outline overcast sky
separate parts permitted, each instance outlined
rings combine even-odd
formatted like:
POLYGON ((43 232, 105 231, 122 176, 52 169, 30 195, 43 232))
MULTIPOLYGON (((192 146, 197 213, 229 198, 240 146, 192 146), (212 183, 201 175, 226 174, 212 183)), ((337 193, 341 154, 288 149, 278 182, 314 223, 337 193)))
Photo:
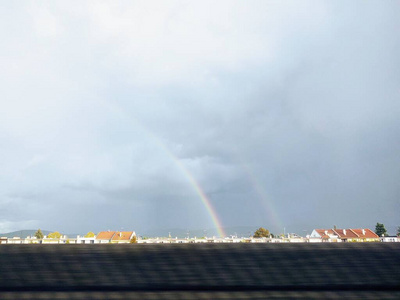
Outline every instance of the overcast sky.
POLYGON ((140 232, 161 228, 205 229, 214 227, 213 221, 189 177, 193 177, 211 202, 223 226, 263 226, 276 233, 291 231, 301 233, 307 229, 340 227, 373 228, 378 221, 393 231, 400 221, 400 3, 393 1, 203 1, 1 1, 0 10, 0 232, 38 228, 70 232, 130 229, 140 232))

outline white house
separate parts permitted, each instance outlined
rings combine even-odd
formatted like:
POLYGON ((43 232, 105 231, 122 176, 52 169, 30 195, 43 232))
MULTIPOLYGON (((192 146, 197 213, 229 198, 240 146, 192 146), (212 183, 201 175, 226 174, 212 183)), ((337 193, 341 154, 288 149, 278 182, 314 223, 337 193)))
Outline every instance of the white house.
POLYGON ((78 235, 76 239, 76 243, 79 244, 94 244, 96 239, 96 236, 90 237, 86 237, 78 235))
POLYGON ((309 237, 309 242, 336 242, 340 241, 340 240, 337 234, 331 229, 314 229, 309 237))
POLYGON ((383 242, 400 242, 400 237, 396 236, 383 236, 385 237, 380 237, 380 241, 383 242))

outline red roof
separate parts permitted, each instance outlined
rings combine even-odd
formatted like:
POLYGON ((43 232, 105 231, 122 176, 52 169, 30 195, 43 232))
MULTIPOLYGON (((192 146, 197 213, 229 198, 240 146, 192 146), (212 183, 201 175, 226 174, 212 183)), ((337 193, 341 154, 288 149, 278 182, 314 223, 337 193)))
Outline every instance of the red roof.
POLYGON ((337 233, 337 235, 341 238, 358 238, 357 234, 353 231, 350 229, 333 229, 333 231, 337 233))
POLYGON ((333 231, 332 229, 315 229, 315 230, 321 237, 322 238, 328 238, 333 235, 336 235, 333 231))
POLYGON ((114 231, 105 231, 98 233, 98 234, 96 238, 98 240, 111 240, 113 236, 116 232, 114 231))
POLYGON ((380 238, 373 231, 367 228, 363 229, 315 229, 315 231, 322 237, 320 238, 327 239, 331 237, 329 236, 337 236, 342 239, 375 239, 380 238))
POLYGON ((365 229, 352 229, 352 231, 356 233, 360 238, 379 238, 379 236, 371 230, 367 228, 365 229))
POLYGON ((112 241, 123 241, 123 240, 125 241, 130 240, 132 235, 133 235, 133 231, 129 231, 131 232, 116 232, 116 234, 112 237, 112 241))

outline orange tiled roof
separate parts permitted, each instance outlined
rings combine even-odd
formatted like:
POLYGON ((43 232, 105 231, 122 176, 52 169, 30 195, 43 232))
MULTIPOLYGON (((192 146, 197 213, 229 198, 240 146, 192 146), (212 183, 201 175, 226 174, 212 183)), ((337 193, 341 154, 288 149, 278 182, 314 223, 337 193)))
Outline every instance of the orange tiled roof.
POLYGON ((350 229, 334 229, 333 231, 337 233, 337 235, 341 238, 357 238, 359 237, 355 232, 350 229))
POLYGON ((111 239, 116 232, 114 231, 105 231, 98 233, 98 234, 96 238, 98 240, 111 240, 111 239))
POLYGON ((351 229, 361 238, 379 238, 379 236, 371 230, 367 228, 365 229, 351 229))
POLYGON ((133 231, 129 231, 131 232, 116 232, 116 234, 112 237, 112 241, 131 240, 130 239, 133 233, 133 231))
POLYGON ((329 235, 336 235, 332 229, 315 229, 317 233, 322 237, 320 238, 329 238, 329 235))
POLYGON ((379 238, 372 230, 365 228, 367 229, 315 229, 315 230, 321 237, 322 238, 328 238, 333 235, 335 235, 339 237, 340 238, 379 238))

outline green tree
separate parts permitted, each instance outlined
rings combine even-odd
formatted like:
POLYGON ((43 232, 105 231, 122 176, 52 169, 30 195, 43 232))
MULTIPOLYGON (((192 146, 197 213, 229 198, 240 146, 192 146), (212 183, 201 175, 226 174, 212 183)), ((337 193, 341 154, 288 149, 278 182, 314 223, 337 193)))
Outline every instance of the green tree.
POLYGON ((377 223, 375 228, 375 232, 379 237, 383 236, 387 236, 387 231, 384 225, 385 224, 377 223))
POLYGON ((264 237, 269 237, 270 235, 270 234, 269 230, 266 229, 262 227, 260 227, 260 228, 256 230, 253 236, 253 237, 257 238, 264 237))
POLYGON ((397 236, 400 236, 400 225, 397 229, 397 236))
POLYGON ((37 239, 43 239, 44 236, 41 230, 42 229, 38 229, 34 235, 37 239))
POLYGON ((89 232, 84 236, 87 238, 95 237, 95 234, 94 233, 90 231, 91 232, 89 232))
POLYGON ((51 233, 46 237, 54 239, 59 239, 61 237, 61 233, 57 232, 53 232, 51 233))
POLYGON ((137 238, 135 234, 130 241, 130 243, 137 243, 137 238))

